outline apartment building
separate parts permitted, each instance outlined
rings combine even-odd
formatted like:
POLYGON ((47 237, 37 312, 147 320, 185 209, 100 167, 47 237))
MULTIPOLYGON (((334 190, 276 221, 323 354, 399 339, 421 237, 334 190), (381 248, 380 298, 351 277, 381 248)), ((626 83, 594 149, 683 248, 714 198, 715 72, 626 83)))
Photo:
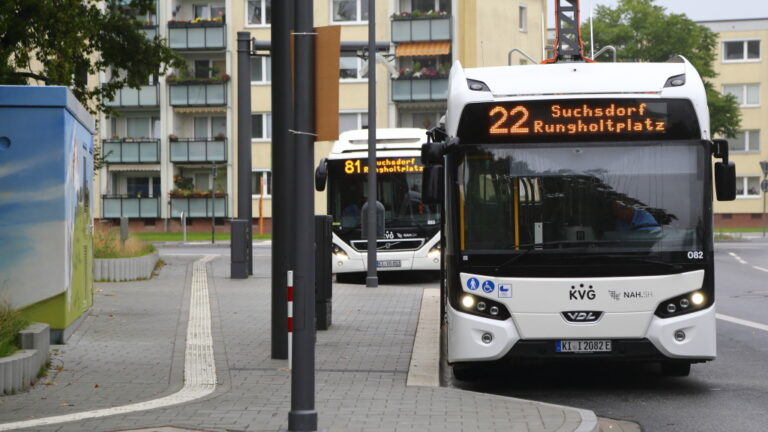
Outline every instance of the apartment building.
MULTIPOLYGON (((156 13, 142 18, 148 36, 159 34, 187 60, 188 69, 157 77, 138 90, 124 88, 109 104, 121 114, 113 117, 100 116, 98 137, 107 162, 95 180, 98 194, 95 217, 109 221, 129 216, 132 230, 179 230, 182 213, 193 230, 210 230, 213 215, 220 229, 226 229, 226 219, 237 216, 237 156, 236 37, 237 32, 246 31, 258 40, 270 40, 271 0, 158 0, 156 13)), ((515 47, 539 62, 545 57, 547 0, 380 0, 376 2, 377 40, 391 42, 390 52, 385 57, 390 65, 377 64, 377 127, 433 127, 446 109, 448 71, 457 59, 466 67, 505 65, 510 60, 517 65, 530 61, 519 54, 508 55, 515 47)), ((252 200, 254 223, 261 217, 267 233, 271 226, 271 65, 269 56, 251 57, 252 167, 252 200)), ((340 100, 339 125, 341 131, 368 127, 367 79, 363 60, 354 54, 343 54, 340 60, 340 100)), ((340 25, 342 41, 367 41, 368 0, 314 0, 315 26, 340 25)), ((331 143, 316 144, 317 160, 329 152, 331 143)), ((324 198, 315 199, 317 213, 325 212, 324 198)), ((108 80, 108 73, 98 78, 108 80)))
POLYGON ((765 178, 760 166, 760 161, 768 161, 768 57, 765 50, 768 39, 768 18, 750 19, 709 21, 699 22, 718 34, 718 49, 715 67, 718 77, 713 80, 715 87, 724 93, 733 94, 739 103, 742 117, 741 130, 736 139, 729 139, 729 152, 736 165, 737 177, 737 199, 730 202, 714 201, 715 227, 757 227, 762 225, 764 196, 759 183, 765 178))

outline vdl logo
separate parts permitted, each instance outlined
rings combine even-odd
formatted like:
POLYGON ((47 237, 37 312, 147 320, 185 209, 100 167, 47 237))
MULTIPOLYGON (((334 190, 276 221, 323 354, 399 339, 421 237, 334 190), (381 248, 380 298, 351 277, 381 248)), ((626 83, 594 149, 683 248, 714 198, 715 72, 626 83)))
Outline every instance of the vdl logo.
POLYGON ((601 318, 603 312, 597 311, 567 311, 562 313, 563 317, 570 322, 595 322, 601 318))

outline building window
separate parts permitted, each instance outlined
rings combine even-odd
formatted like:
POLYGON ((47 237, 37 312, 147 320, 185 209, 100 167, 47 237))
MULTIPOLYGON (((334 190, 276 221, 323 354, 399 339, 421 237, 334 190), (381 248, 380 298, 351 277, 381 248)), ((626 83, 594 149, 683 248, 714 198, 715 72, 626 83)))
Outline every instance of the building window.
POLYGON ((751 107, 758 106, 760 103, 759 93, 760 89, 760 84, 728 84, 723 86, 723 93, 734 95, 740 107, 751 107))
POLYGON ((351 130, 362 129, 368 129, 368 117, 367 113, 363 112, 356 113, 339 113, 339 133, 351 130))
POLYGON ((527 7, 523 5, 519 5, 519 31, 524 32, 528 31, 527 30, 527 7))
POLYGON ((727 62, 734 61, 758 61, 760 58, 760 40, 739 40, 737 41, 727 41, 723 42, 723 61, 727 62))
POLYGON ((743 198, 748 197, 759 197, 761 192, 760 185, 760 176, 737 176, 736 181, 736 195, 743 198))
POLYGON ((222 4, 195 4, 193 6, 194 18, 208 19, 215 18, 220 18, 224 21, 225 11, 225 6, 222 4))
POLYGON ((216 116, 212 117, 194 117, 194 138, 201 139, 219 136, 226 136, 226 117, 222 116, 216 116))
POLYGON ((251 84, 267 84, 271 82, 271 57, 267 56, 259 56, 257 57, 251 57, 251 84))
POLYGON ((342 53, 340 59, 340 80, 358 80, 363 78, 360 72, 362 65, 362 60, 353 53, 342 53))
POLYGON ((411 12, 416 11, 426 12, 431 10, 436 11, 449 11, 450 4, 450 0, 400 0, 400 11, 407 11, 411 12))
POLYGON ((744 130, 737 135, 735 139, 729 140, 729 150, 735 152, 759 152, 760 146, 760 130, 744 130))
POLYGON ((272 125, 272 114, 252 114, 252 140, 267 140, 271 139, 272 125))
POLYGON ((331 0, 331 5, 332 23, 358 23, 367 22, 368 18, 368 0, 331 0))
POLYGON ((268 198, 272 196, 272 175, 271 170, 265 169, 256 169, 252 171, 251 184, 251 189, 253 197, 257 197, 261 196, 265 198, 268 198))
POLYGON ((246 21, 246 26, 265 26, 271 24, 271 0, 247 0, 246 7, 247 14, 246 21))

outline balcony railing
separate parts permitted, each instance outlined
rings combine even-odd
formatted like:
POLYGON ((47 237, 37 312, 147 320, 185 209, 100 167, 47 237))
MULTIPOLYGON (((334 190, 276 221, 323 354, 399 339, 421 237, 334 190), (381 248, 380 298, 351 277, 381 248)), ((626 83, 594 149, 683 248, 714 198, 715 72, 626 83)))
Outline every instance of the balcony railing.
POLYGON ((104 139, 102 149, 106 163, 160 163, 160 139, 140 139, 120 138, 104 139))
POLYGON ((155 38, 158 34, 159 26, 156 24, 147 24, 143 26, 140 30, 145 36, 146 38, 151 40, 155 38))
POLYGON ((187 217, 212 217, 214 212, 216 217, 227 217, 227 195, 216 194, 215 196, 201 197, 171 197, 171 217, 180 217, 182 210, 187 217))
POLYGON ((220 50, 226 48, 226 25, 222 22, 201 22, 197 23, 181 22, 168 22, 169 38, 169 46, 174 49, 181 50, 220 50))
POLYGON ((396 102, 431 101, 446 100, 448 93, 448 78, 400 78, 392 81, 392 100, 396 102))
POLYGON ((149 85, 147 86, 142 86, 138 89, 127 88, 127 87, 120 89, 116 94, 114 99, 106 102, 106 105, 112 107, 159 107, 159 89, 157 85, 149 85))
POLYGON ((227 84, 224 82, 207 83, 203 82, 177 82, 169 83, 170 93, 170 106, 209 106, 226 105, 227 101, 227 84))
POLYGON ((157 197, 133 197, 114 195, 102 195, 102 218, 118 218, 122 217, 137 218, 156 218, 160 217, 160 199, 157 197))
POLYGON ((181 138, 170 140, 170 161, 176 163, 201 162, 225 162, 227 159, 227 143, 226 138, 181 138))
POLYGON ((440 41, 451 40, 451 17, 436 17, 430 18, 424 17, 414 18, 399 18, 391 20, 391 28, 392 42, 398 43, 403 42, 436 41, 440 41))

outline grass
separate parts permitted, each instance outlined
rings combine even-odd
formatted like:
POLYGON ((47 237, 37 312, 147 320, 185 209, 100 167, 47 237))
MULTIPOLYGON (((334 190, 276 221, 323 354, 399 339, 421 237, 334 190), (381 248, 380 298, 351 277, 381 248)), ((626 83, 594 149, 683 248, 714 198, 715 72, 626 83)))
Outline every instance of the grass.
POLYGON ((152 253, 156 250, 153 245, 147 243, 134 235, 129 236, 123 245, 121 242, 119 228, 113 228, 109 229, 103 228, 98 228, 94 231, 93 238, 94 258, 129 258, 143 256, 152 253))
POLYGON ((724 228, 716 228, 715 231, 717 233, 735 233, 758 232, 762 232, 763 229, 761 225, 757 227, 746 227, 724 228))
MULTIPOLYGON (((183 241, 183 233, 179 232, 162 233, 152 232, 134 233, 133 235, 142 240, 148 242, 183 241)), ((187 241, 211 241, 211 232, 187 232, 187 241)), ((215 235, 215 240, 219 241, 224 240, 231 240, 231 234, 217 232, 215 235)), ((261 235, 257 234, 253 234, 253 240, 266 239, 271 239, 271 234, 265 234, 261 235)))
POLYGON ((4 357, 12 354, 20 348, 18 345, 18 332, 24 329, 30 323, 18 311, 11 309, 10 304, 5 300, 0 303, 0 357, 4 357))

